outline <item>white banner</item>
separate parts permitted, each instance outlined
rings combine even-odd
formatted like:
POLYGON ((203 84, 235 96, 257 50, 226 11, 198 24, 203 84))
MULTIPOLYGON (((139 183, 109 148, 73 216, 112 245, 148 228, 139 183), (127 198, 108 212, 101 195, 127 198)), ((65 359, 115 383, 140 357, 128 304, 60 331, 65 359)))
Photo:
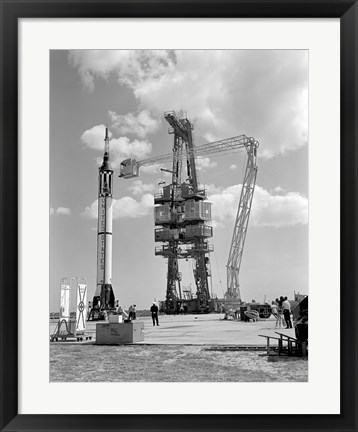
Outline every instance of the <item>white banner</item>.
POLYGON ((60 307, 60 312, 59 317, 61 321, 63 319, 69 322, 70 316, 70 285, 61 284, 61 288, 60 307))
POLYGON ((77 287, 77 299, 76 322, 76 332, 78 332, 85 331, 86 327, 87 307, 87 285, 85 284, 78 284, 77 287))

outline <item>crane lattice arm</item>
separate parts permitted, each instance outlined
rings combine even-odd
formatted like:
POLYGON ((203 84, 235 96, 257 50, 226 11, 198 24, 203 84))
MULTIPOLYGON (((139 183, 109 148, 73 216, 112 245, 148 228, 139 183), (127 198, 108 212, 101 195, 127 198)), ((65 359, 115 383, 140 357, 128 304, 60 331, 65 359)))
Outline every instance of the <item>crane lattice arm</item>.
MULTIPOLYGON (((229 154, 237 150, 245 148, 247 149, 253 146, 256 148, 258 147, 258 142, 252 138, 249 138, 244 135, 237 136, 214 142, 205 144, 195 147, 192 151, 196 157, 201 156, 218 153, 229 154)), ((143 166, 148 166, 171 162, 173 158, 172 152, 167 154, 158 156, 138 161, 134 159, 127 159, 121 162, 119 177, 130 178, 139 176, 139 168, 143 166)), ((186 158, 186 153, 181 156, 186 158)))
POLYGON ((241 303, 241 298, 239 288, 239 274, 244 246, 249 218, 256 180, 257 172, 257 143, 253 143, 253 145, 247 148, 247 156, 248 156, 241 192, 234 229, 229 255, 227 265, 227 292, 225 295, 227 301, 236 303, 237 302, 241 303))

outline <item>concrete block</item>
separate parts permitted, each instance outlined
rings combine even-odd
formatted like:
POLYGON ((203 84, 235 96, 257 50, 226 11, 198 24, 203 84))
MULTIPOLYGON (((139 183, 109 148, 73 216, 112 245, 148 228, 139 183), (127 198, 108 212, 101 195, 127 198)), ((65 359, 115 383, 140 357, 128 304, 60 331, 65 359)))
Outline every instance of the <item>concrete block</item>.
POLYGON ((133 321, 128 323, 97 323, 96 328, 96 343, 105 345, 134 343, 144 341, 144 323, 139 321, 133 321))

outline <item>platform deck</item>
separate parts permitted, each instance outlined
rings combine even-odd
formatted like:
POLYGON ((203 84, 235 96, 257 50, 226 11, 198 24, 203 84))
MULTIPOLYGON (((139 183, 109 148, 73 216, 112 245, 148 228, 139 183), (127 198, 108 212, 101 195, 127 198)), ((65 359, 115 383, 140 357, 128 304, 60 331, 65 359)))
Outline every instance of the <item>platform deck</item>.
MULTIPOLYGON (((275 328, 275 319, 272 317, 268 319, 255 322, 232 321, 223 319, 224 314, 208 314, 206 315, 159 315, 159 327, 152 325, 152 321, 150 317, 140 317, 139 320, 144 322, 144 341, 136 344, 147 344, 151 345, 160 344, 189 345, 261 346, 266 346, 266 340, 258 335, 266 334, 278 337, 275 331, 281 331, 294 338, 294 329, 275 328)), ((95 336, 95 330, 96 322, 87 322, 87 332, 95 336)))

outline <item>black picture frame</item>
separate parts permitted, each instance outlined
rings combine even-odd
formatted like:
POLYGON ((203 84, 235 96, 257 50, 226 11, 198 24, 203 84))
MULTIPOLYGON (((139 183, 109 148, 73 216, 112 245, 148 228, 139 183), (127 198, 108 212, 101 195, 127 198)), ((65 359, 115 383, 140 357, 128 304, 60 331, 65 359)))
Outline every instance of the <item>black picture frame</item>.
MULTIPOLYGON (((184 0, 119 0, 29 1, 0 0, 1 25, 1 157, 1 235, 0 344, 1 374, 0 397, 0 431, 68 431, 116 431, 212 431, 267 431, 271 430, 294 431, 357 431, 357 317, 357 279, 356 260, 357 234, 356 230, 357 158, 357 98, 358 6, 355 0, 255 0, 192 1, 184 0), (341 78, 341 210, 341 298, 341 336, 341 414, 337 415, 125 415, 22 415, 18 414, 18 249, 18 143, 18 18, 104 18, 109 17, 204 18, 340 18, 341 78)), ((334 309, 336 303, 333 298, 330 308, 334 309)), ((327 347, 327 356, 330 349, 339 349, 339 347, 327 347)), ((329 375, 326 385, 329 389, 329 375)))

